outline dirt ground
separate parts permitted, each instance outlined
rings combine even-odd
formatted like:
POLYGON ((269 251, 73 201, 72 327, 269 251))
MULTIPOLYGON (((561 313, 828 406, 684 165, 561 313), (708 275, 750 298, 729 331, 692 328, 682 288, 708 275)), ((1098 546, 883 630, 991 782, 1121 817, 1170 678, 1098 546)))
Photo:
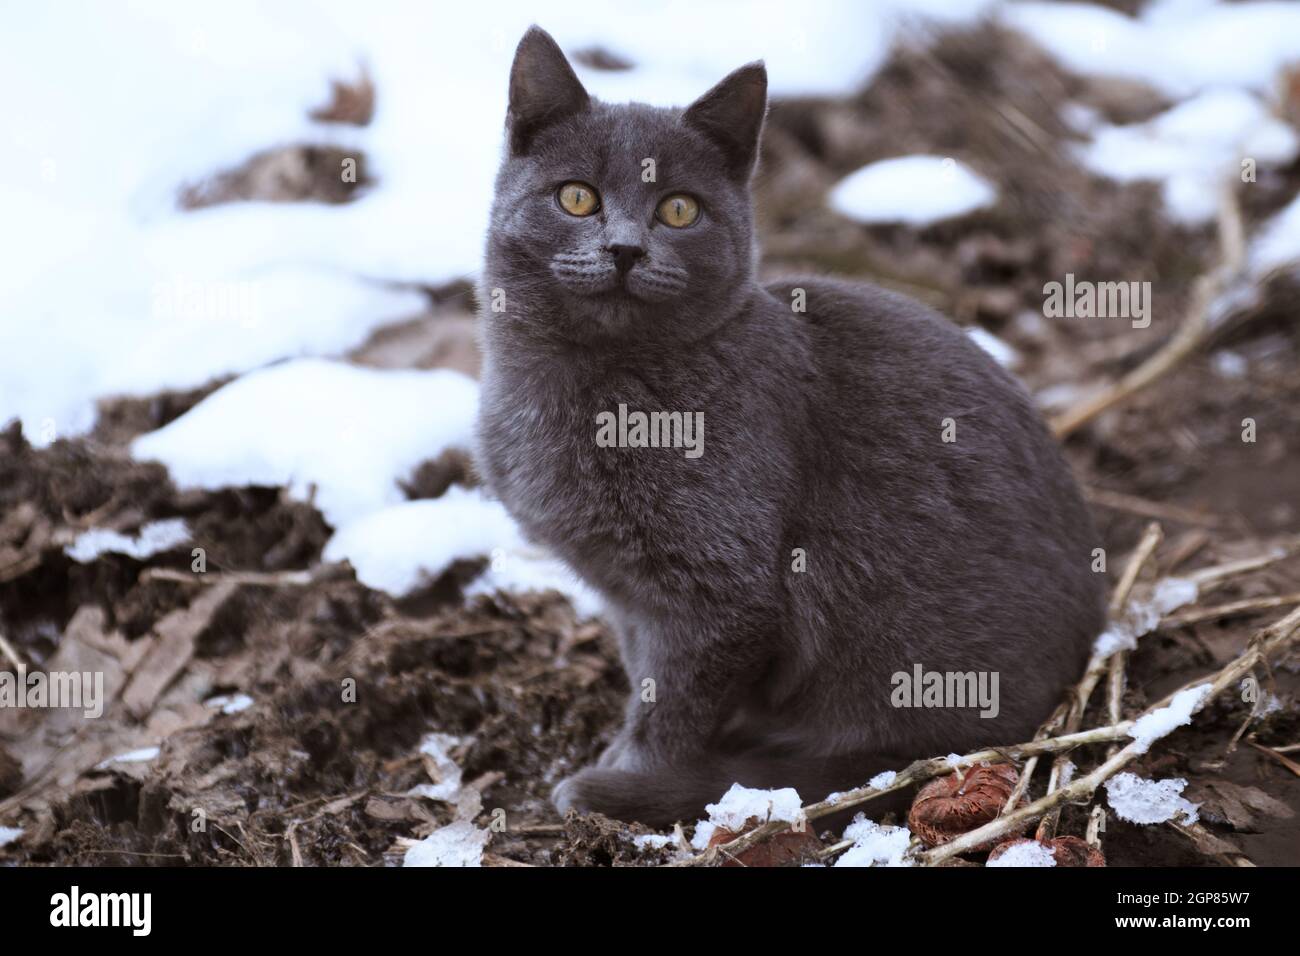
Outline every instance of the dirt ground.
MULTIPOLYGON (((464 600, 460 590, 482 567, 463 564, 401 602, 358 584, 350 568, 319 564, 330 529, 312 505, 289 500, 281 488, 178 491, 159 466, 131 461, 125 442, 180 415, 221 383, 188 392, 106 401, 94 434, 33 450, 13 424, 0 434, 0 634, 31 668, 104 670, 113 701, 97 721, 58 711, 0 710, 0 824, 23 826, 24 837, 0 850, 0 864, 381 865, 399 863, 407 843, 452 820, 450 805, 409 793, 432 773, 418 746, 430 731, 454 736, 449 754, 482 799, 481 824, 501 808, 508 824, 488 845, 488 864, 649 865, 666 861, 669 850, 636 850, 629 828, 597 817, 560 819, 547 798, 556 781, 597 756, 618 723, 626 684, 610 635, 555 595, 464 600), (129 530, 169 516, 187 520, 193 541, 143 561, 112 553, 80 565, 62 550, 79 529, 129 530), (103 762, 162 741, 155 760, 103 762), (208 574, 191 574, 191 548, 205 549, 208 574), (204 704, 217 696, 251 698, 244 709, 204 704)), ((986 327, 1021 353, 1020 378, 1056 409, 1131 369, 1167 341, 1188 307, 1191 285, 1216 256, 1214 232, 1171 227, 1153 186, 1116 184, 1086 174, 1069 157, 1076 135, 1060 119, 1063 103, 1087 103, 1112 121, 1140 121, 1167 105, 1149 88, 1072 77, 1024 42, 985 26, 902 51, 853 99, 781 101, 773 105, 757 192, 767 275, 812 271, 869 278, 926 300, 964 324, 986 327), (959 155, 1002 190, 996 208, 926 229, 857 226, 827 210, 824 192, 840 177, 872 159, 911 152, 959 155), (1123 320, 1044 320, 1042 284, 1067 274, 1153 282, 1152 327, 1135 331, 1123 320)), ((1260 553, 1300 532, 1300 287, 1278 279, 1224 322, 1213 343, 1152 387, 1071 436, 1066 451, 1091 496, 1113 573, 1153 517, 1166 531, 1155 565, 1165 575, 1260 553), (1242 442, 1244 418, 1257 422, 1257 441, 1242 442)), ((1145 776, 1185 776, 1207 831, 1226 842, 1207 854, 1174 828, 1110 822, 1102 842, 1110 865, 1227 865, 1238 852, 1257 865, 1300 864, 1300 769, 1259 750, 1300 742, 1300 663, 1293 658, 1265 676, 1279 706, 1234 741, 1248 709, 1226 696, 1130 768, 1145 776)), ((1133 656, 1124 708, 1131 713, 1238 655, 1253 632, 1289 608, 1166 629, 1146 636, 1133 656)), ((350 356, 366 365, 475 368, 471 292, 456 286, 429 290, 429 312, 379 332, 350 356)), ((291 167, 290 201, 350 201, 303 185, 313 165, 257 158, 257 174, 215 170, 212 184, 188 184, 182 199, 194 206, 261 196, 291 167)), ((1300 592, 1300 558, 1291 557, 1202 595, 1202 604, 1300 592)), ((1298 166, 1240 189, 1247 231, 1297 191, 1298 166)), ((406 483, 409 497, 433 497, 475 478, 464 459, 431 461, 406 483)), ((1060 832, 1082 834, 1085 811, 1067 807, 1060 832)))

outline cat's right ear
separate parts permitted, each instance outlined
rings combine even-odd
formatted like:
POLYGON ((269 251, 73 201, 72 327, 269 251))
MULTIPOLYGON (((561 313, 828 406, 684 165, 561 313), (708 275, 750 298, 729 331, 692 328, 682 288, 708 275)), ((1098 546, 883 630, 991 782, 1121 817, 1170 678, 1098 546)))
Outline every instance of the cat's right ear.
POLYGON ((533 25, 521 40, 516 51, 510 75, 507 127, 510 149, 513 155, 524 155, 537 133, 546 127, 587 108, 590 101, 588 94, 557 44, 547 32, 533 25))

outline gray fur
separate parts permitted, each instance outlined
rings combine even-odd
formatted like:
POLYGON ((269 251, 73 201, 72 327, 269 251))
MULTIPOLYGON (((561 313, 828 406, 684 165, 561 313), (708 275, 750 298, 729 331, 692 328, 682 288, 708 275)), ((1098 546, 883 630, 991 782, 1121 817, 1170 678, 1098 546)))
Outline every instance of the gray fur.
POLYGON ((482 287, 485 353, 478 454, 488 483, 529 535, 553 549, 608 599, 632 690, 623 726, 600 761, 557 787, 556 804, 657 824, 695 817, 735 781, 752 786, 796 786, 809 801, 915 758, 1027 738, 1077 676, 1103 620, 1102 580, 1089 567, 1098 538, 1063 458, 1022 388, 950 322, 916 302, 869 285, 816 278, 760 286, 755 280, 750 181, 765 107, 766 76, 761 63, 740 68, 685 111, 602 103, 588 97, 549 36, 534 27, 521 41, 512 73, 507 149, 497 182, 482 287), (890 676, 918 663, 928 670, 1000 672, 999 716, 981 720, 973 709, 895 709, 890 676), (704 412, 706 453, 691 460, 678 449, 597 447, 595 417, 622 404, 644 411, 704 412), (705 210, 697 224, 677 231, 653 218, 659 200, 681 190, 696 196, 705 210), (577 219, 558 207, 555 190, 570 179, 592 184, 603 198, 599 214, 577 219), (606 248, 631 244, 645 251, 623 275, 606 248), (941 442, 943 420, 956 421, 957 442, 941 442), (641 181, 645 158, 656 160, 657 182, 641 181), (793 549, 806 551, 807 570, 792 571, 793 549), (795 289, 806 291, 806 312, 791 309, 795 289), (654 680, 655 702, 641 702, 645 679, 654 680))

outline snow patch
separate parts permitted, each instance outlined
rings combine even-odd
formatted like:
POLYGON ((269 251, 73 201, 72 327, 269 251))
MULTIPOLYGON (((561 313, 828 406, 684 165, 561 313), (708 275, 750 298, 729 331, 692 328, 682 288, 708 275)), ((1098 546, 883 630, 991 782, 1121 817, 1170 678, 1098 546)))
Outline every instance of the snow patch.
MULTIPOLYGON (((218 18, 200 6, 141 0, 124 6, 86 5, 69 32, 65 12, 43 3, 10 12, 0 40, 0 58, 11 77, 58 76, 60 82, 31 84, 8 105, 0 153, 0 203, 8 227, 0 237, 0 316, 28 318, 0 324, 0 423, 19 415, 27 436, 42 443, 92 427, 95 397, 190 387, 292 356, 340 354, 379 325, 423 310, 424 296, 389 283, 436 285, 477 273, 486 223, 500 154, 508 75, 515 44, 539 14, 532 0, 463 6, 455 11, 455 40, 430 56, 429 41, 448 31, 448 9, 438 4, 403 3, 396 15, 360 11, 349 0, 231 0, 218 18), (185 213, 175 205, 178 189, 282 143, 319 143, 366 155, 375 183, 349 203, 239 202, 185 213), (356 77, 358 63, 367 63, 380 106, 364 129, 314 122, 306 114, 328 97, 328 79, 356 77)), ((649 5, 570 3, 549 6, 542 21, 568 52, 598 43, 628 58, 634 67, 618 73, 575 66, 594 96, 684 106, 742 63, 766 57, 773 95, 846 95, 858 89, 886 60, 894 37, 918 14, 948 22, 965 22, 990 6, 989 0, 875 0, 810 0, 793 11, 777 0, 700 4, 694 0, 667 0, 649 5), (663 43, 663 23, 688 24, 663 43)))
POLYGON ((1297 195, 1290 203, 1264 224, 1251 242, 1249 253, 1250 268, 1256 276, 1261 276, 1273 270, 1285 267, 1300 268, 1300 195, 1297 195))
POLYGON ((985 865, 990 868, 1007 867, 1056 867, 1056 860, 1050 848, 1035 840, 1027 840, 1014 844, 994 859, 989 860, 985 865))
POLYGON ((862 867, 877 866, 896 867, 913 865, 905 856, 911 840, 910 831, 904 827, 879 825, 858 812, 851 824, 845 830, 843 836, 844 840, 853 840, 854 844, 835 861, 834 867, 862 867))
POLYGON ((403 867, 481 867, 483 851, 490 839, 490 832, 477 827, 469 821, 460 820, 440 828, 407 849, 403 861, 403 867))
POLYGON ((1128 733, 1138 744, 1138 752, 1146 752, 1155 741, 1166 736, 1179 727, 1190 724, 1193 714, 1209 696, 1213 685, 1203 684, 1177 692, 1172 699, 1170 704, 1138 719, 1128 733))
POLYGON ((717 829, 717 825, 707 820, 702 820, 696 824, 691 840, 691 847, 697 851, 703 851, 708 848, 709 843, 717 829))
POLYGON ((1249 373, 1249 361, 1239 353, 1225 349, 1214 352, 1211 358, 1211 364, 1215 373, 1224 379, 1242 379, 1249 373))
POLYGON ((802 802, 796 790, 792 788, 770 790, 747 788, 734 783, 718 802, 706 806, 710 822, 716 826, 721 826, 734 832, 740 832, 748 820, 755 819, 760 824, 772 821, 796 822, 803 817, 802 802))
POLYGON ((229 715, 239 713, 249 708, 254 702, 252 697, 242 693, 231 695, 220 695, 212 697, 204 701, 205 706, 219 710, 222 714, 229 715))
POLYGON ((1153 591, 1151 602, 1159 614, 1163 616, 1196 601, 1199 595, 1199 586, 1195 580, 1176 577, 1166 577, 1158 581, 1153 591))
POLYGON ((1105 658, 1118 651, 1135 649, 1139 638, 1155 630, 1164 616, 1196 600, 1200 590, 1194 580, 1169 576, 1157 582, 1149 599, 1131 599, 1120 621, 1112 622, 1094 642, 1094 653, 1105 658))
POLYGON ((1016 349, 995 335, 979 326, 966 328, 967 335, 982 349, 1004 368, 1013 369, 1020 363, 1020 356, 1016 349))
POLYGON ((868 781, 868 786, 874 789, 881 790, 893 785, 897 777, 897 772, 890 770, 879 773, 868 781))
POLYGON ((96 769, 104 769, 114 764, 139 763, 152 761, 160 755, 160 747, 154 746, 130 751, 107 758, 96 765, 96 769))
POLYGON ((861 223, 902 223, 919 227, 964 215, 992 204, 997 198, 996 191, 989 182, 952 157, 913 155, 882 160, 863 167, 840 181, 832 190, 829 197, 831 208, 861 223))
POLYGON ((1239 177, 1242 160, 1250 158, 1259 166, 1281 166, 1290 163, 1300 151, 1300 139, 1288 125, 1272 116, 1259 98, 1243 89, 1210 89, 1144 123, 1119 126, 1100 126, 1094 133, 1093 141, 1080 149, 1081 162, 1093 171, 1122 182, 1149 180, 1160 182, 1166 206, 1174 221, 1192 225, 1215 220, 1223 182, 1239 177))
POLYGON ((1180 778, 1152 781, 1141 778, 1130 772, 1123 772, 1111 778, 1105 785, 1109 804, 1121 819, 1138 824, 1152 824, 1166 822, 1181 814, 1184 823, 1191 824, 1197 822, 1199 805, 1191 803, 1180 795, 1188 782, 1180 778))
POLYGON ((650 834, 642 834, 633 837, 633 842, 635 847, 640 850, 651 849, 659 849, 676 844, 674 835, 650 834))
POLYGON ((24 833, 23 828, 15 828, 0 826, 0 847, 3 847, 18 840, 24 833))
POLYGON ((1236 86, 1266 92, 1279 72, 1300 57, 1300 7, 1286 2, 1218 3, 1201 0, 1162 0, 1147 5, 1139 16, 1131 17, 1094 4, 1071 2, 1026 2, 1001 5, 997 14, 1003 23, 1030 36, 1073 72, 1091 76, 1117 76, 1142 81, 1176 99, 1216 86, 1236 86))
POLYGON ((503 591, 513 593, 540 592, 553 589, 568 597, 580 618, 594 617, 601 612, 603 601, 564 564, 540 549, 530 546, 502 504, 479 490, 453 486, 437 499, 410 501, 384 508, 340 528, 324 547, 324 561, 349 561, 363 584, 396 595, 403 595, 435 580, 456 561, 490 558, 488 568, 466 588, 466 598, 503 591))
POLYGON ((65 546, 65 554, 80 563, 91 563, 106 552, 120 553, 138 560, 144 560, 156 554, 168 551, 188 541, 191 535, 184 519, 176 518, 144 524, 136 536, 130 537, 109 529, 93 529, 80 533, 71 545, 65 546))
POLYGON ((416 466, 450 448, 470 448, 479 392, 473 380, 454 371, 379 371, 318 359, 301 359, 253 372, 226 385, 167 426, 137 438, 131 446, 134 458, 163 462, 179 485, 212 489, 250 485, 285 486, 299 500, 313 499, 327 521, 336 527, 404 499, 397 480, 407 477, 416 466))
POLYGON ((426 768, 435 782, 418 784, 409 791, 409 795, 455 803, 462 788, 462 771, 449 754, 451 749, 463 743, 461 738, 447 734, 434 732, 425 735, 419 747, 419 753, 428 758, 425 762, 426 768))

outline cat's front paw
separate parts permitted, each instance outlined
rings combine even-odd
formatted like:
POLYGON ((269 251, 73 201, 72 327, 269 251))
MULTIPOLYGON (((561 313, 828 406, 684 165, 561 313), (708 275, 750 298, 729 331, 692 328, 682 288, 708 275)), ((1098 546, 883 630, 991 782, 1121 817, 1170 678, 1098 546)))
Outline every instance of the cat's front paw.
POLYGON ((553 789, 551 797, 553 805, 562 816, 572 809, 579 813, 589 812, 582 802, 582 788, 579 773, 564 779, 553 789))
POLYGON ((630 804, 638 802, 640 776, 620 771, 597 767, 589 767, 561 781, 552 792, 552 802, 562 816, 572 809, 581 814, 594 812, 621 819, 628 819, 627 812, 630 804))

